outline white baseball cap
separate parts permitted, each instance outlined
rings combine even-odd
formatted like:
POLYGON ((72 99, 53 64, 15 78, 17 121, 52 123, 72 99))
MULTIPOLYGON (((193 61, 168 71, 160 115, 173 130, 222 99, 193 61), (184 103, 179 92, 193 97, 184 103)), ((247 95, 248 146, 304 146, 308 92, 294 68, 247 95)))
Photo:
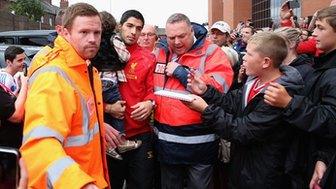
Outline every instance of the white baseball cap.
POLYGON ((224 33, 230 33, 231 29, 228 23, 227 23, 223 21, 219 21, 215 22, 212 26, 210 30, 215 29, 217 29, 224 33))

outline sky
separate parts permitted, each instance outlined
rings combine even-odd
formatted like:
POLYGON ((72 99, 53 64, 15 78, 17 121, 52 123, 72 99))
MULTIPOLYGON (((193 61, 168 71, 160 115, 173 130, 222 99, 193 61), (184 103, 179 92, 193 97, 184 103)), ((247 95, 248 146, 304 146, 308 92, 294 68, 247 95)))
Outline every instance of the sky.
MULTIPOLYGON (((208 0, 68 0, 70 5, 79 2, 85 2, 90 4, 94 6, 99 11, 105 11, 109 12, 119 21, 123 12, 130 9, 135 9, 141 12, 144 16, 146 24, 151 24, 156 25, 163 28, 168 17, 174 13, 180 12, 184 14, 189 17, 192 22, 196 22, 201 24, 208 21, 208 0)), ((59 0, 52 0, 52 3, 57 6, 59 6, 59 0)))

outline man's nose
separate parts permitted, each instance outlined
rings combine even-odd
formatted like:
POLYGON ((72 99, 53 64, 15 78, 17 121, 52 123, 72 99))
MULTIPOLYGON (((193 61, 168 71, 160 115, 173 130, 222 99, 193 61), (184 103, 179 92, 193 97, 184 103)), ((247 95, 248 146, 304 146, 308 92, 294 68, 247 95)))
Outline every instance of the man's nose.
POLYGON ((94 33, 90 33, 88 36, 88 40, 91 42, 95 42, 97 40, 95 34, 94 33))
POLYGON ((135 34, 136 32, 136 27, 132 27, 131 30, 131 34, 135 34))
POLYGON ((174 40, 174 44, 179 44, 180 43, 180 39, 176 38, 174 40))

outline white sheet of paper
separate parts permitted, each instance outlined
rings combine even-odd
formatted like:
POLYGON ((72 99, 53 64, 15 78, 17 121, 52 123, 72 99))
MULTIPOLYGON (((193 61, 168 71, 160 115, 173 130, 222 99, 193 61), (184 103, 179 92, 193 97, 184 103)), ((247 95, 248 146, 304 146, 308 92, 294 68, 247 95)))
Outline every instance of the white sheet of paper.
POLYGON ((184 101, 190 102, 194 99, 192 97, 186 94, 181 94, 183 93, 174 92, 165 90, 162 90, 154 92, 155 95, 164 96, 170 98, 172 98, 184 101))

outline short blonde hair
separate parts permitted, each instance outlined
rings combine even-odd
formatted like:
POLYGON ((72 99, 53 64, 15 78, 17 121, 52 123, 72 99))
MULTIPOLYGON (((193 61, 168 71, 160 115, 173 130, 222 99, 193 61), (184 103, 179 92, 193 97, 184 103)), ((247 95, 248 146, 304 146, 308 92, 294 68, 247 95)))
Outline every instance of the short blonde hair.
POLYGON ((284 38, 273 32, 263 31, 265 32, 261 32, 254 34, 248 42, 248 44, 252 44, 256 45, 256 51, 260 53, 264 56, 269 57, 273 62, 273 66, 275 67, 279 67, 282 63, 283 61, 286 57, 288 52, 287 50, 287 46, 286 42, 284 38))

